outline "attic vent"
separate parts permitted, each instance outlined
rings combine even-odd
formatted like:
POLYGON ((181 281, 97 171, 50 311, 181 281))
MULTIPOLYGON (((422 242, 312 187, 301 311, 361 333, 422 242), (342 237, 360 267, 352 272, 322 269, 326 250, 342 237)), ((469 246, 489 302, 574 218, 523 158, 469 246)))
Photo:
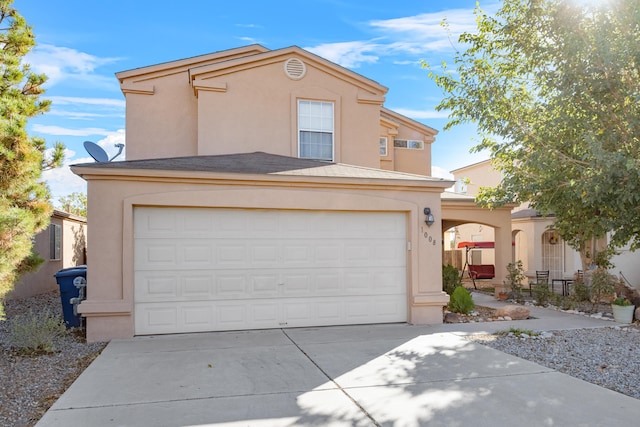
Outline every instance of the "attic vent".
POLYGON ((284 67, 286 75, 290 78, 296 80, 303 78, 306 72, 306 67, 304 63, 300 59, 296 58, 290 58, 285 62, 284 67))

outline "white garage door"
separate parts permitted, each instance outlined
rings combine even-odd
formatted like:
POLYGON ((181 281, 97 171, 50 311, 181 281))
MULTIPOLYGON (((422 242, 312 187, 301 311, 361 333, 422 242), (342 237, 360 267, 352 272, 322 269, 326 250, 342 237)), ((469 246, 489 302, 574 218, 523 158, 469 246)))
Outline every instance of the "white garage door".
POLYGON ((392 322, 406 321, 406 238, 405 215, 401 213, 374 213, 178 208, 141 208, 134 209, 135 257, 135 330, 137 335, 189 332, 392 322))

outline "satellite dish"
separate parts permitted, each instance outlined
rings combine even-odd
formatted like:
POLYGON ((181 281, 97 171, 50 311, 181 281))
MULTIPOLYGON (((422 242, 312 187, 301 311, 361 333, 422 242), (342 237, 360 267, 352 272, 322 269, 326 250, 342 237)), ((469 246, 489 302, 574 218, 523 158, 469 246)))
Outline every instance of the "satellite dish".
POLYGON ((84 141, 83 145, 85 149, 89 154, 92 158, 98 162, 110 162, 121 154, 124 147, 124 144, 119 143, 114 146, 120 149, 117 154, 110 159, 104 149, 94 143, 90 141, 84 141))

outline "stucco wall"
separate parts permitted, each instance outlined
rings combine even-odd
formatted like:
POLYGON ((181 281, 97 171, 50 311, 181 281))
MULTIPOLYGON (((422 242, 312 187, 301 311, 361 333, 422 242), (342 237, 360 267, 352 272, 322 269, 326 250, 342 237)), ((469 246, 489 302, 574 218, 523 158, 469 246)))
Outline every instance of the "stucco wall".
POLYGON ((56 260, 50 259, 50 231, 48 227, 36 235, 34 245, 36 252, 45 260, 38 271, 25 274, 16 284, 13 291, 6 298, 22 298, 56 290, 58 286, 54 274, 62 269, 84 264, 86 251, 86 223, 83 218, 54 213, 50 223, 61 226, 62 243, 61 250, 61 258, 56 260))
POLYGON ((131 337, 134 333, 133 314, 133 208, 138 206, 224 207, 228 208, 337 210, 354 211, 389 211, 404 212, 407 216, 407 251, 408 321, 412 323, 442 323, 442 307, 449 299, 442 291, 441 275, 433 272, 440 271, 441 263, 442 232, 439 220, 431 227, 426 227, 422 210, 428 205, 436 218, 441 218, 439 195, 443 187, 405 186, 385 180, 379 183, 338 181, 334 182, 310 183, 294 178, 268 182, 253 182, 254 186, 243 186, 238 182, 221 182, 209 179, 191 180, 138 178, 134 180, 89 179, 89 217, 92 223, 101 225, 90 229, 88 238, 90 242, 101 242, 93 245, 88 255, 88 275, 87 300, 80 305, 80 310, 87 318, 87 336, 89 341, 131 337))
POLYGON ((189 59, 119 73, 122 89, 126 96, 127 160, 263 151, 267 153, 298 157, 297 101, 302 99, 332 102, 334 106, 334 162, 427 175, 431 175, 431 147, 436 131, 410 119, 384 109, 387 126, 380 126, 386 88, 374 82, 297 48, 290 48, 279 51, 252 53, 247 58, 237 57, 227 62, 213 54, 209 60, 193 58, 193 66, 189 67, 189 59), (285 72, 285 62, 292 58, 300 59, 307 68, 301 79, 292 79, 285 72), (404 139, 416 139, 426 142, 423 150, 393 149, 393 136, 404 139), (378 141, 379 136, 389 136, 388 156, 380 157, 378 141))

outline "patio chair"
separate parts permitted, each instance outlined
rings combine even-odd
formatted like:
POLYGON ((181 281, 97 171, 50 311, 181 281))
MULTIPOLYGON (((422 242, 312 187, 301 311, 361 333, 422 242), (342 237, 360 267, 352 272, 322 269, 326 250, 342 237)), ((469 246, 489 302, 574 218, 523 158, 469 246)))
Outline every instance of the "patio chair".
POLYGON ((536 271, 536 279, 535 283, 534 283, 529 282, 529 291, 531 297, 532 295, 532 289, 534 284, 536 285, 545 284, 548 286, 549 282, 549 270, 544 270, 546 271, 536 271))

